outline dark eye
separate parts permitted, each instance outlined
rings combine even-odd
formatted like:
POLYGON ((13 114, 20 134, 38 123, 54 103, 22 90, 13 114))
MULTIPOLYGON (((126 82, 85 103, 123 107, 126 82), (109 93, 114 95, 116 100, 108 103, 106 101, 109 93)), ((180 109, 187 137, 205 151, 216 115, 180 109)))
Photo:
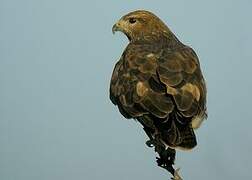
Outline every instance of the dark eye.
POLYGON ((130 18, 129 21, 129 23, 134 24, 136 21, 136 19, 134 18, 130 18))

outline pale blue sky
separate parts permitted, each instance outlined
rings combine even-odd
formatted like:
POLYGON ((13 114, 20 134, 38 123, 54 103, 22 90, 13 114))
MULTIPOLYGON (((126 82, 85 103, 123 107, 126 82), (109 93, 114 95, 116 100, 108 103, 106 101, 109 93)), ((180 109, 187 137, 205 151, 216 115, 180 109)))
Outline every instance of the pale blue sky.
POLYGON ((114 180, 145 179, 143 180, 165 179, 169 177, 168 173, 156 166, 154 150, 149 148, 145 145, 146 137, 139 124, 134 121, 125 120, 109 100, 108 91, 110 78, 113 67, 127 44, 127 38, 121 34, 112 35, 111 27, 121 16, 130 11, 138 9, 144 9, 152 11, 167 23, 181 41, 193 47, 200 58, 202 67, 208 86, 208 104, 209 118, 197 132, 198 140, 198 147, 191 152, 179 152, 177 156, 176 167, 181 167, 181 173, 184 179, 201 180, 226 179, 230 180, 243 179, 251 179, 252 143, 251 145, 252 109, 251 93, 252 85, 251 74, 252 58, 251 49, 252 35, 251 13, 252 1, 247 0, 197 1, 182 0, 178 1, 165 0, 147 1, 140 0, 136 2, 117 0, 112 1, 50 0, 0 0, 0 157, 0 180, 98 180, 103 179, 114 180))

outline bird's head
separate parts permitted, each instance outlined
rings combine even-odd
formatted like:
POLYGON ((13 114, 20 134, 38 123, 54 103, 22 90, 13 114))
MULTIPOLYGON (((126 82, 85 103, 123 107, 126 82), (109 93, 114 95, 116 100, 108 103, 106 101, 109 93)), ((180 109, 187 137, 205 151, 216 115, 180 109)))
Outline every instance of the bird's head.
POLYGON ((169 28, 155 15, 152 13, 148 11, 142 10, 138 10, 129 13, 125 15, 113 26, 112 31, 114 34, 117 30, 122 32, 128 37, 129 41, 145 40, 149 40, 158 39, 161 35, 165 34, 169 34, 170 32, 169 28))

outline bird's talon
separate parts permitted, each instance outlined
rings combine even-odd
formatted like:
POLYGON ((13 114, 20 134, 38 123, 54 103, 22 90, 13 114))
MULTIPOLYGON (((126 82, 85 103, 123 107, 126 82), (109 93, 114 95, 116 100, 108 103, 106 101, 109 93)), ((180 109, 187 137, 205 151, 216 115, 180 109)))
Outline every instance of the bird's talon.
POLYGON ((154 145, 153 140, 148 140, 147 142, 146 140, 146 145, 149 147, 154 147, 154 145))

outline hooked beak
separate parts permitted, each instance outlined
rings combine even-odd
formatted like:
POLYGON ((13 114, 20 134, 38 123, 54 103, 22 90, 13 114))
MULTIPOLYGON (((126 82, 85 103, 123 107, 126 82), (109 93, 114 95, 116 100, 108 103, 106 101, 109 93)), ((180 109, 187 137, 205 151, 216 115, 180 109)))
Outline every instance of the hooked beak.
POLYGON ((122 31, 121 27, 119 22, 117 22, 117 23, 113 25, 112 30, 112 32, 114 35, 116 31, 122 31))
POLYGON ((131 38, 129 34, 131 34, 126 30, 125 30, 124 26, 125 26, 123 21, 119 20, 116 24, 114 24, 112 28, 112 32, 114 35, 116 31, 120 31, 124 33, 127 37, 130 42, 131 40, 131 38))

